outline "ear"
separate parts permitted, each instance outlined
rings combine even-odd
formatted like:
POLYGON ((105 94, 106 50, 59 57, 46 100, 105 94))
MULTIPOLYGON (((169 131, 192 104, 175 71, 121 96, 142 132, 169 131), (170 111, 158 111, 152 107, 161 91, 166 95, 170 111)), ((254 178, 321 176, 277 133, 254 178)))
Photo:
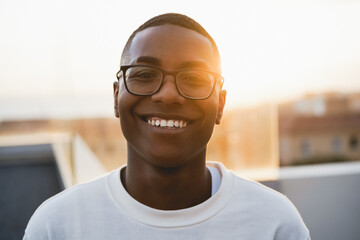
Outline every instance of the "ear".
POLYGON ((223 114, 225 104, 226 100, 226 92, 227 94, 226 90, 220 90, 219 95, 219 103, 218 110, 215 123, 218 124, 220 124, 223 114))
POLYGON ((114 109, 115 117, 119 118, 118 100, 119 88, 119 82, 115 81, 113 84, 113 88, 114 104, 114 109))

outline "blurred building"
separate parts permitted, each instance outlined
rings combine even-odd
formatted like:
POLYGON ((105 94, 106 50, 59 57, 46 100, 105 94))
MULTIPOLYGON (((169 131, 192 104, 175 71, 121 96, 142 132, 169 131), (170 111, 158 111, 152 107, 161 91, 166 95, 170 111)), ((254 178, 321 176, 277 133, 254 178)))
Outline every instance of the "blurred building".
POLYGON ((279 106, 279 134, 280 156, 280 164, 285 165, 304 164, 356 160, 360 160, 360 93, 353 94, 327 93, 319 95, 308 95, 301 99, 295 101, 284 103, 279 106))
POLYGON ((277 108, 273 105, 264 105, 253 108, 243 109, 233 109, 225 113, 221 124, 215 127, 214 134, 208 145, 208 159, 223 162, 229 168, 235 170, 253 168, 261 168, 276 167, 279 165, 278 140, 278 125, 277 108))

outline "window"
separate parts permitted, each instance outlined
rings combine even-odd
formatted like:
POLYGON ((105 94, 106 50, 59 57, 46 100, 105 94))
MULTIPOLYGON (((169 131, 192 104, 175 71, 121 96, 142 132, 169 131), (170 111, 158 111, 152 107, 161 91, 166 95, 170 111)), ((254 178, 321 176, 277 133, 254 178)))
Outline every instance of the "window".
POLYGON ((333 152, 337 153, 341 152, 342 148, 342 142, 339 136, 335 136, 332 140, 331 145, 331 149, 332 147, 333 152))
POLYGON ((351 151, 357 151, 359 146, 359 144, 357 136, 353 135, 350 138, 349 143, 349 147, 351 151))
POLYGON ((310 156, 311 152, 311 147, 310 143, 307 139, 303 139, 305 140, 302 140, 301 145, 301 151, 302 157, 306 157, 305 158, 310 156))

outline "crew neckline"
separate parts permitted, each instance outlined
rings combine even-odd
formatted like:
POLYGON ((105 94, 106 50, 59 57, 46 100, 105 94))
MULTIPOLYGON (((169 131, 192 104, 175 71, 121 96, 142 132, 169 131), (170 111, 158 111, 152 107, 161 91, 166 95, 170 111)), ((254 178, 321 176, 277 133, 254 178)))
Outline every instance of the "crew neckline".
POLYGON ((120 176, 121 171, 126 165, 116 170, 109 176, 107 184, 109 193, 113 198, 113 200, 119 210, 135 220, 144 224, 156 227, 168 228, 185 227, 203 222, 214 216, 222 209, 226 206, 230 199, 232 194, 233 176, 221 163, 213 162, 207 162, 207 167, 216 167, 221 175, 221 183, 217 192, 211 197, 205 201, 195 206, 188 208, 177 210, 160 210, 149 207, 137 201, 130 196, 121 183, 120 176))
POLYGON ((218 190, 220 186, 221 182, 221 175, 219 170, 215 167, 206 166, 209 171, 211 176, 211 196, 213 196, 218 190))

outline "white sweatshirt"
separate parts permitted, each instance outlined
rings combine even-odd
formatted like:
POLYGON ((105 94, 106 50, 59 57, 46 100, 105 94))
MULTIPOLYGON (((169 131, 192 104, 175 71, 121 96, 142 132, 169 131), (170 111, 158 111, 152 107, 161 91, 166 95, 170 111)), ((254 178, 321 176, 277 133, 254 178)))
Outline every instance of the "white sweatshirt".
POLYGON ((294 205, 283 195, 256 182, 237 177, 231 172, 227 170, 219 163, 208 163, 212 167, 216 167, 221 173, 221 183, 217 192, 210 198, 204 202, 193 207, 179 210, 167 211, 154 209, 144 205, 132 198, 123 187, 120 180, 120 169, 115 170, 104 176, 88 183, 75 186, 58 194, 44 202, 36 211, 29 222, 24 235, 24 240, 47 239, 132 239, 177 239, 186 240, 190 239, 223 240, 231 239, 252 240, 306 240, 310 239, 309 233, 294 205))

